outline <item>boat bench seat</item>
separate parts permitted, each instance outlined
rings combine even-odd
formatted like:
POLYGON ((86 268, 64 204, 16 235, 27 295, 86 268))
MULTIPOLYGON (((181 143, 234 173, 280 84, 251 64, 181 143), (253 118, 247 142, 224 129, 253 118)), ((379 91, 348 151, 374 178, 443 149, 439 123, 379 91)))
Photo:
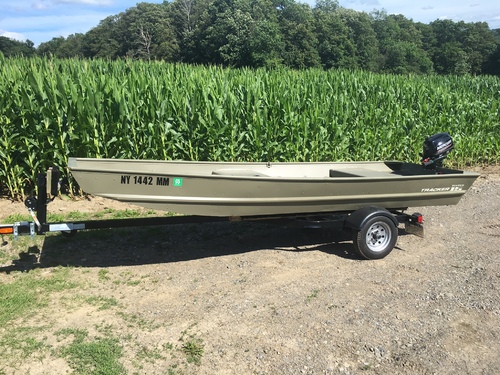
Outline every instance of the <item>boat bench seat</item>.
POLYGON ((258 172, 250 170, 244 169, 220 169, 212 171, 212 175, 232 176, 245 177, 269 177, 268 175, 258 172))
POLYGON ((392 173, 387 171, 382 171, 374 169, 364 168, 359 168, 357 169, 351 169, 349 172, 345 171, 341 171, 334 169, 330 169, 330 177, 368 177, 372 178, 387 177, 392 175, 392 173))
POLYGON ((331 169, 330 169, 329 173, 329 177, 362 177, 362 175, 349 172, 331 169))

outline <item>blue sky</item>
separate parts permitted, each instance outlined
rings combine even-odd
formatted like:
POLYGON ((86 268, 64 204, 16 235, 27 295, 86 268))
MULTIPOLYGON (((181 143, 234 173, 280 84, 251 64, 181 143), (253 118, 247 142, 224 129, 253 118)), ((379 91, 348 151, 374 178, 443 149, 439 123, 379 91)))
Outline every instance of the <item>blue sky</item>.
MULTIPOLYGON (((34 42, 36 46, 55 37, 61 36, 66 37, 71 34, 78 33, 84 33, 98 25, 99 21, 111 15, 115 15, 135 5, 137 1, 121 0, 0 0, 0 35, 19 40, 24 40, 28 39, 34 42)), ((368 12, 375 10, 384 10, 390 14, 402 14, 413 21, 428 23, 438 19, 450 19, 454 21, 477 22, 487 22, 492 29, 500 28, 500 0, 429 0, 411 1, 389 0, 341 0, 340 5, 346 8, 368 12)), ((160 3, 164 0, 146 0, 151 3, 160 3)), ((303 0, 314 6, 315 0, 303 0)))

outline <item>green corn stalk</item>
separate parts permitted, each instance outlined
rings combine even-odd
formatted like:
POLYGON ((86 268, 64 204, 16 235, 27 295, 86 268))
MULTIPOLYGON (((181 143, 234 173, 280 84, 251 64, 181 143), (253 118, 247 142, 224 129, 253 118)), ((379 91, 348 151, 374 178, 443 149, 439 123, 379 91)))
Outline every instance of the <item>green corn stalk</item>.
POLYGON ((4 58, 0 67, 0 90, 10 94, 0 96, 0 184, 9 196, 20 196, 33 187, 35 174, 54 164, 67 171, 67 156, 127 158, 246 161, 304 161, 397 160, 417 161, 424 136, 446 130, 455 138, 456 150, 450 156, 451 163, 458 165, 499 163, 500 123, 500 79, 496 77, 462 77, 384 75, 365 72, 306 70, 227 69, 155 62, 32 58, 4 58))

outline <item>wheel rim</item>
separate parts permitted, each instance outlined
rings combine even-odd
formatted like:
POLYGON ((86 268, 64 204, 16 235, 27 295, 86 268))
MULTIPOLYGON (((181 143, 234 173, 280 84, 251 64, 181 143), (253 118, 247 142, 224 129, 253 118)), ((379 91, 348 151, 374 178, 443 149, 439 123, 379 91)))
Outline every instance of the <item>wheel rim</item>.
POLYGON ((366 242, 367 246, 371 251, 376 252, 380 252, 385 250, 391 241, 391 229, 388 223, 382 222, 376 222, 371 225, 368 229, 366 236, 366 242))

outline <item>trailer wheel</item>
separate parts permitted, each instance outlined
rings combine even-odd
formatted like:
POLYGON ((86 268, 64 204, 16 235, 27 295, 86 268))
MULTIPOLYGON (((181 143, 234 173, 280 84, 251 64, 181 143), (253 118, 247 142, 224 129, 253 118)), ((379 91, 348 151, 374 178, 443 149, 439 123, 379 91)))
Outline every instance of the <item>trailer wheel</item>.
POLYGON ((360 230, 354 230, 353 235, 353 242, 356 252, 362 257, 366 259, 381 259, 388 255, 393 249, 396 244, 398 232, 394 222, 389 217, 383 216, 374 216, 366 222, 360 230))

